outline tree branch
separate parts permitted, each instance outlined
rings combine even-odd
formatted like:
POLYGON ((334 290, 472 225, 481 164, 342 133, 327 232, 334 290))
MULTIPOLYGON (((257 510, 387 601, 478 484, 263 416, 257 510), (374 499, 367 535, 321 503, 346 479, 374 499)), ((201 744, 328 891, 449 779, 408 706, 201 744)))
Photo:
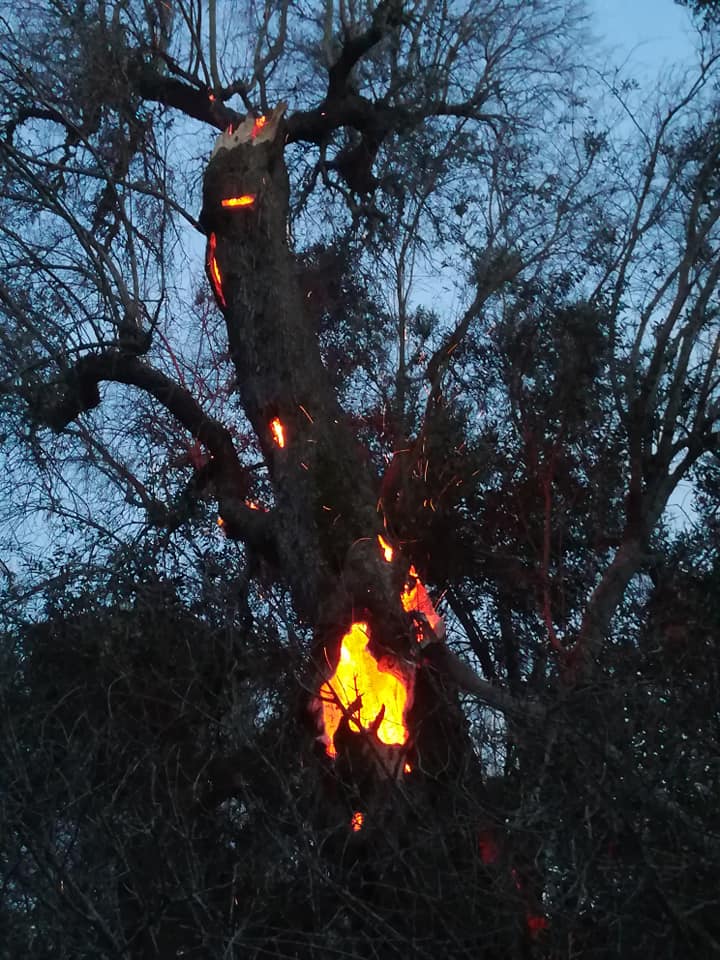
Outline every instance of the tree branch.
POLYGON ((425 376, 430 385, 429 405, 436 398, 442 376, 453 354, 467 334, 471 323, 477 316, 487 300, 507 282, 515 278, 523 268, 523 264, 518 255, 507 251, 498 251, 487 264, 481 265, 477 272, 477 288, 475 298, 453 330, 445 338, 443 343, 435 352, 428 363, 425 376))
POLYGON ((228 537, 251 542, 269 556, 274 554, 270 515, 250 508, 243 502, 248 486, 247 473, 238 458, 230 433, 224 425, 206 414, 189 391, 158 370, 132 355, 113 351, 86 356, 66 372, 52 394, 50 385, 41 396, 27 387, 17 390, 31 406, 39 419, 58 433, 83 413, 100 404, 99 383, 106 381, 125 384, 139 388, 156 399, 210 452, 211 458, 203 481, 206 486, 211 486, 224 521, 223 528, 228 537))
POLYGON ((143 99, 177 109, 186 115, 221 130, 240 121, 242 116, 217 99, 210 99, 211 91, 204 87, 194 87, 175 78, 161 75, 150 65, 145 62, 135 64, 135 82, 138 92, 143 99))
POLYGON ((443 643, 431 643, 425 649, 425 655, 429 662, 441 674, 449 678, 459 689, 476 697, 488 706, 510 716, 541 723, 546 717, 546 710, 538 701, 517 698, 508 691, 498 687, 479 677, 473 669, 455 654, 443 643))
POLYGON ((347 89, 347 82, 353 68, 359 60, 383 39, 389 29, 401 24, 402 4, 401 0, 382 0, 373 12, 371 26, 363 33, 355 37, 346 38, 338 58, 329 70, 328 99, 333 99, 344 95, 347 89))

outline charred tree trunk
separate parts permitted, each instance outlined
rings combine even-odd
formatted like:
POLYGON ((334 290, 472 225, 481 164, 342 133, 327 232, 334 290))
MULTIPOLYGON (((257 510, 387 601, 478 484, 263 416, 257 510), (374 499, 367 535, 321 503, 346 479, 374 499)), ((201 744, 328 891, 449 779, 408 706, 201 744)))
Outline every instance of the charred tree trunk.
POLYGON ((314 627, 336 618, 338 610, 374 606, 386 615, 391 588, 376 549, 375 536, 383 530, 375 508, 377 483, 359 446, 350 431, 321 358, 317 337, 305 309, 295 261, 287 243, 289 187, 284 157, 284 130, 280 119, 270 122, 268 133, 254 137, 240 128, 234 135, 223 134, 205 175, 202 223, 209 237, 208 268, 219 304, 226 319, 229 343, 241 400, 268 465, 274 496, 274 534, 279 564, 300 615, 314 627), (284 446, 279 445, 270 426, 277 417, 284 429, 284 446), (223 201, 239 197, 253 198, 244 206, 223 206, 223 201), (373 550, 364 552, 363 544, 372 542, 373 550))
MULTIPOLYGON (((449 681, 441 642, 417 643, 417 625, 403 609, 401 597, 409 563, 401 557, 386 563, 376 537, 385 531, 376 505, 380 485, 350 428, 323 363, 316 334, 305 309, 295 261, 287 242, 288 178, 284 157, 284 129, 277 113, 263 130, 251 129, 251 122, 221 136, 206 173, 201 221, 208 235, 208 275, 225 318, 240 397, 267 463, 274 495, 272 512, 277 560, 299 614, 315 629, 318 672, 328 676, 328 663, 337 664, 340 639, 353 621, 368 622, 372 654, 403 662, 414 675, 414 703, 408 715, 409 743, 403 748, 382 746, 371 731, 354 731, 346 718, 335 735, 336 759, 325 758, 329 797, 323 813, 326 829, 336 822, 335 840, 327 845, 328 854, 348 867, 356 893, 386 910, 388 883, 398 891, 416 891, 390 909, 397 923, 404 913, 417 936, 419 916, 409 907, 437 887, 438 872, 477 856, 476 795, 481 781, 453 681, 449 681), (442 841, 433 853, 425 846, 418 857, 404 858, 401 850, 414 848, 409 832, 449 819, 451 830, 426 834, 442 841), (282 447, 270 426, 277 417, 284 430, 282 447), (362 813, 362 824, 350 821, 354 809, 362 813)), ((426 925, 439 923, 433 911, 426 916, 426 925)))

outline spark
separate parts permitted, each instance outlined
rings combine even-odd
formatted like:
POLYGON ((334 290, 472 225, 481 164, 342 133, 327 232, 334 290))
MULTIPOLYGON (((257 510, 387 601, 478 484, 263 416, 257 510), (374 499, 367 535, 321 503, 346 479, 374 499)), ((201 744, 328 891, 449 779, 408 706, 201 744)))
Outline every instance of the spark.
POLYGON ((285 444, 285 433, 283 425, 278 417, 275 417, 271 422, 271 429, 275 443, 281 448, 284 448, 285 444))

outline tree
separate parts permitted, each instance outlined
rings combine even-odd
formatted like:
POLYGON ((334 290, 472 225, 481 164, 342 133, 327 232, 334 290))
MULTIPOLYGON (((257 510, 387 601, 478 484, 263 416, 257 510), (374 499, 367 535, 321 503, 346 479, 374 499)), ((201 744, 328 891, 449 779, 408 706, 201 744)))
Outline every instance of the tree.
POLYGON ((702 19, 705 27, 710 26, 717 17, 719 8, 716 0, 677 0, 682 4, 690 7, 694 14, 702 19))
POLYGON ((692 655, 678 672, 668 660, 673 596, 682 593, 689 621, 714 577, 714 552, 692 579, 684 559, 700 549, 668 529, 665 510, 680 481, 696 471, 707 493, 718 442, 718 189, 717 56, 709 50, 678 92, 643 111, 629 85, 611 84, 602 111, 592 109, 584 71, 574 59, 583 23, 571 2, 317 4, 157 5, 122 2, 29 5, 4 22, 2 398, 7 447, 7 598, 4 762, 10 785, 3 818, 4 914, 12 948, 63 956, 437 956, 611 956, 716 949, 719 935, 701 888, 717 867, 704 726, 713 723, 711 690, 692 655), (53 511, 49 534, 36 533, 41 570, 21 577, 17 505, 53 511), (422 271, 453 280, 459 306, 420 295, 422 271), (627 117, 625 140, 613 134, 612 109, 627 117), (213 535, 212 505, 226 541, 213 535))

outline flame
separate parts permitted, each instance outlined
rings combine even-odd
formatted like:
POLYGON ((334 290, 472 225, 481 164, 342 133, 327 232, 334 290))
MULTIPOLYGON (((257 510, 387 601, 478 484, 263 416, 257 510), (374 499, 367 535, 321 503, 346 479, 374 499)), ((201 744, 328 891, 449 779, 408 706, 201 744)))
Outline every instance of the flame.
MULTIPOLYGON (((321 685, 318 695, 327 754, 332 758, 336 757, 335 737, 344 716, 351 731, 373 733, 381 743, 391 746, 402 746, 410 739, 405 717, 412 703, 414 680, 413 668, 403 669, 398 662, 384 656, 378 661, 369 649, 370 637, 367 622, 353 622, 341 642, 339 659, 333 675, 321 685)), ((401 594, 401 603, 406 612, 419 614, 416 626, 416 635, 419 643, 442 639, 445 633, 444 623, 436 611, 415 569, 412 565, 408 572, 408 579, 401 594), (426 635, 422 617, 436 637, 426 635)), ((376 535, 386 563, 393 561, 394 549, 382 535, 376 535)), ((284 444, 281 422, 276 418, 272 423, 277 442, 284 444)), ((403 771, 407 774, 413 770, 410 762, 404 761, 403 771)))
POLYGON ((222 307, 226 307, 226 303, 222 289, 222 278, 215 254, 216 252, 217 240, 214 232, 209 235, 207 261, 208 271, 215 294, 222 307))
POLYGON ((393 548, 385 539, 382 535, 378 535, 377 539, 381 548, 383 551, 385 561, 389 563, 392 561, 394 552, 393 548))
POLYGON ((386 745, 404 745, 407 741, 409 732, 405 722, 406 713, 412 702, 412 679, 394 671, 384 658, 378 661, 368 649, 370 637, 367 623, 355 621, 342 639, 339 660, 333 676, 321 686, 319 694, 322 712, 322 720, 327 742, 326 751, 329 756, 336 757, 334 737, 344 715, 348 716, 350 728, 356 731, 374 731, 378 739, 386 745))
POLYGON ((355 811, 352 816, 350 824, 353 832, 359 832, 362 828, 364 821, 364 814, 360 811, 355 811))
POLYGON ((254 122, 251 134, 251 138, 256 138, 267 122, 267 116, 261 116, 256 118, 254 122))
POLYGON ((222 516, 218 516, 217 519, 217 526, 222 530, 225 526, 225 522, 222 516))
POLYGON ((275 417, 271 422, 271 429, 274 440, 280 448, 284 448, 285 444, 285 438, 283 425, 278 417, 275 417))
POLYGON ((410 763, 406 762, 404 765, 404 773, 406 774, 410 774, 408 773, 412 772, 412 767, 410 763))
POLYGON ((231 208, 249 206, 253 205, 255 201, 255 194, 246 194, 241 196, 222 199, 221 206, 225 208, 231 208))
POLYGON ((409 578, 403 589, 401 600, 404 610, 409 613, 416 612, 424 615, 430 627, 435 633, 440 635, 444 634, 444 626, 441 617, 437 614, 424 586, 414 566, 411 566, 408 574, 409 578))

